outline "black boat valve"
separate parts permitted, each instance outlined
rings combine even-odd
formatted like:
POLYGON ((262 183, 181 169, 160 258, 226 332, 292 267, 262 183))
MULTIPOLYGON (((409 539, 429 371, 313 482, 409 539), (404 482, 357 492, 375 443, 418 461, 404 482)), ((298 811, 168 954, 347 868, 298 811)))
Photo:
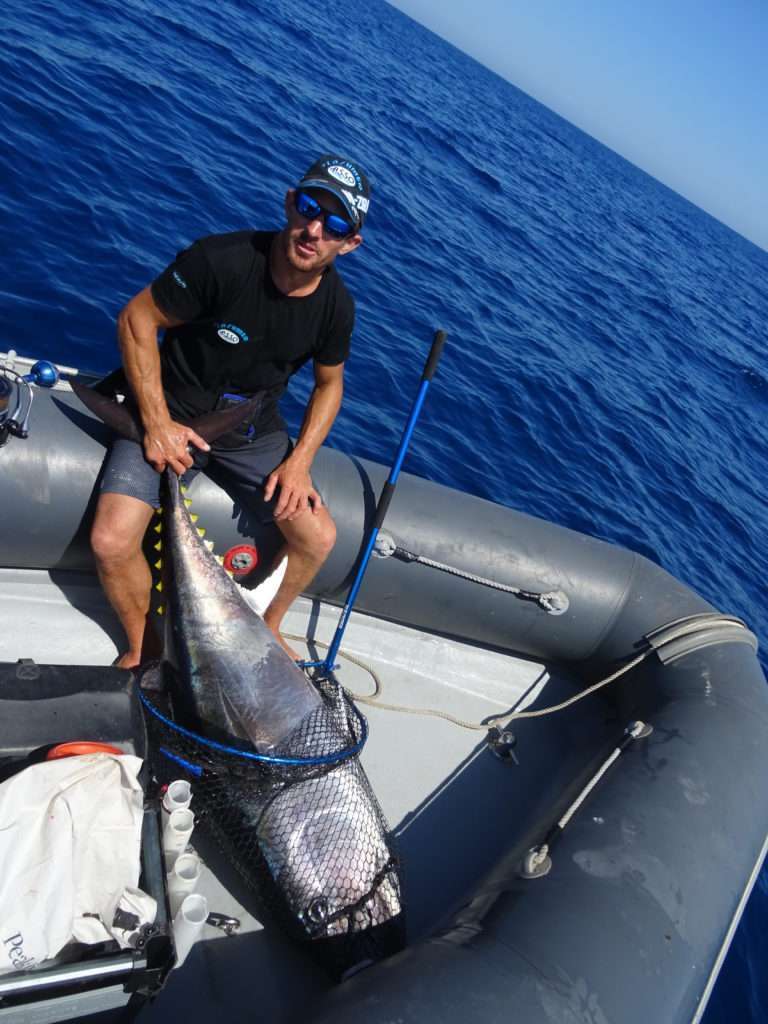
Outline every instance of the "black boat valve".
POLYGON ((488 732, 487 741, 488 747, 493 754, 502 761, 510 762, 517 766, 520 764, 514 749, 517 743, 517 739, 513 731, 509 728, 492 727, 488 732))
POLYGON ((235 934, 240 928, 241 924, 240 919, 219 913, 211 912, 206 919, 206 923, 223 931, 228 936, 235 934))

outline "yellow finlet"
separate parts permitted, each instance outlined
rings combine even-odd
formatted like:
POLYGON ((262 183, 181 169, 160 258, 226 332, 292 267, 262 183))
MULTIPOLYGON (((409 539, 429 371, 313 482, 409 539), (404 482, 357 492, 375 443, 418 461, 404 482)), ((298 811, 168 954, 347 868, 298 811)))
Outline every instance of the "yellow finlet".
POLYGON ((158 559, 156 563, 154 564, 154 568, 160 570, 162 567, 162 560, 158 559))
POLYGON ((157 615, 163 615, 164 613, 164 607, 162 606, 158 606, 156 610, 157 615))
POLYGON ((162 550, 162 541, 159 540, 154 546, 154 550, 158 552, 162 550))
POLYGON ((203 542, 208 551, 213 552, 214 548, 214 542, 211 540, 206 540, 203 542))
POLYGON ((191 499, 184 498, 184 504, 187 508, 191 507, 192 503, 191 499))
POLYGON ((158 533, 158 534, 162 533, 162 528, 163 530, 162 523, 158 522, 156 526, 154 528, 154 532, 158 533))
POLYGON ((160 592, 164 589, 163 588, 162 581, 160 581, 155 585, 155 589, 160 592))
POLYGON ((199 519, 199 515, 197 514, 190 514, 190 519, 192 523, 196 523, 199 519))
POLYGON ((198 526, 197 531, 197 532, 200 537, 204 537, 206 532, 207 531, 203 528, 199 528, 198 526))

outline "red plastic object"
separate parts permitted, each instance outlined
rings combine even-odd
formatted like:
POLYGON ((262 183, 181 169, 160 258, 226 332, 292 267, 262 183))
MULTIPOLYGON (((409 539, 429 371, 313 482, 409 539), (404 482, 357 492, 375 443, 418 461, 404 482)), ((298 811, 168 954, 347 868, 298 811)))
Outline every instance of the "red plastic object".
POLYGON ((59 744, 51 748, 46 755, 46 760, 54 760, 67 757, 99 753, 107 753, 121 755, 125 752, 111 744, 93 741, 73 741, 59 744))
POLYGON ((227 551, 223 558, 223 562, 224 568, 232 572, 236 578, 244 577, 253 571, 257 566, 259 559, 258 549, 251 545, 244 544, 234 546, 227 551))

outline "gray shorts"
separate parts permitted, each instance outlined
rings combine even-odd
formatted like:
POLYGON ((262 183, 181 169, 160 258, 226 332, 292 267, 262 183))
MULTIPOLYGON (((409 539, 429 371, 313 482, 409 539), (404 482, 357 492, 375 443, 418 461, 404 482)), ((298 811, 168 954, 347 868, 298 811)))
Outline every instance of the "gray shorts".
MULTIPOLYGON (((264 486, 269 475, 292 452, 293 444, 285 431, 276 431, 236 447, 218 447, 214 442, 210 452, 195 451, 194 464, 183 476, 183 482, 188 485, 199 472, 203 471, 217 483, 259 523, 271 522, 279 496, 279 487, 269 502, 264 500, 264 486)), ((159 509, 161 476, 145 459, 142 447, 134 441, 118 438, 114 442, 105 464, 100 487, 101 493, 115 493, 133 497, 159 509)))

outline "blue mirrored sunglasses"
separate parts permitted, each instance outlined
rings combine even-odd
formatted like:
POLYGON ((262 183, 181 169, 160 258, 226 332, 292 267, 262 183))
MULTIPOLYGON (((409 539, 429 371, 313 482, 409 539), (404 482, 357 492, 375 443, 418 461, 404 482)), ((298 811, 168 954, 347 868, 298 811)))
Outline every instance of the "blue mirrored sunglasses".
POLYGON ((310 196, 306 192, 296 191, 294 200, 295 208, 301 216, 311 220, 322 218, 324 227, 334 238, 343 238, 348 236, 355 230, 355 226, 344 218, 326 210, 310 196))

